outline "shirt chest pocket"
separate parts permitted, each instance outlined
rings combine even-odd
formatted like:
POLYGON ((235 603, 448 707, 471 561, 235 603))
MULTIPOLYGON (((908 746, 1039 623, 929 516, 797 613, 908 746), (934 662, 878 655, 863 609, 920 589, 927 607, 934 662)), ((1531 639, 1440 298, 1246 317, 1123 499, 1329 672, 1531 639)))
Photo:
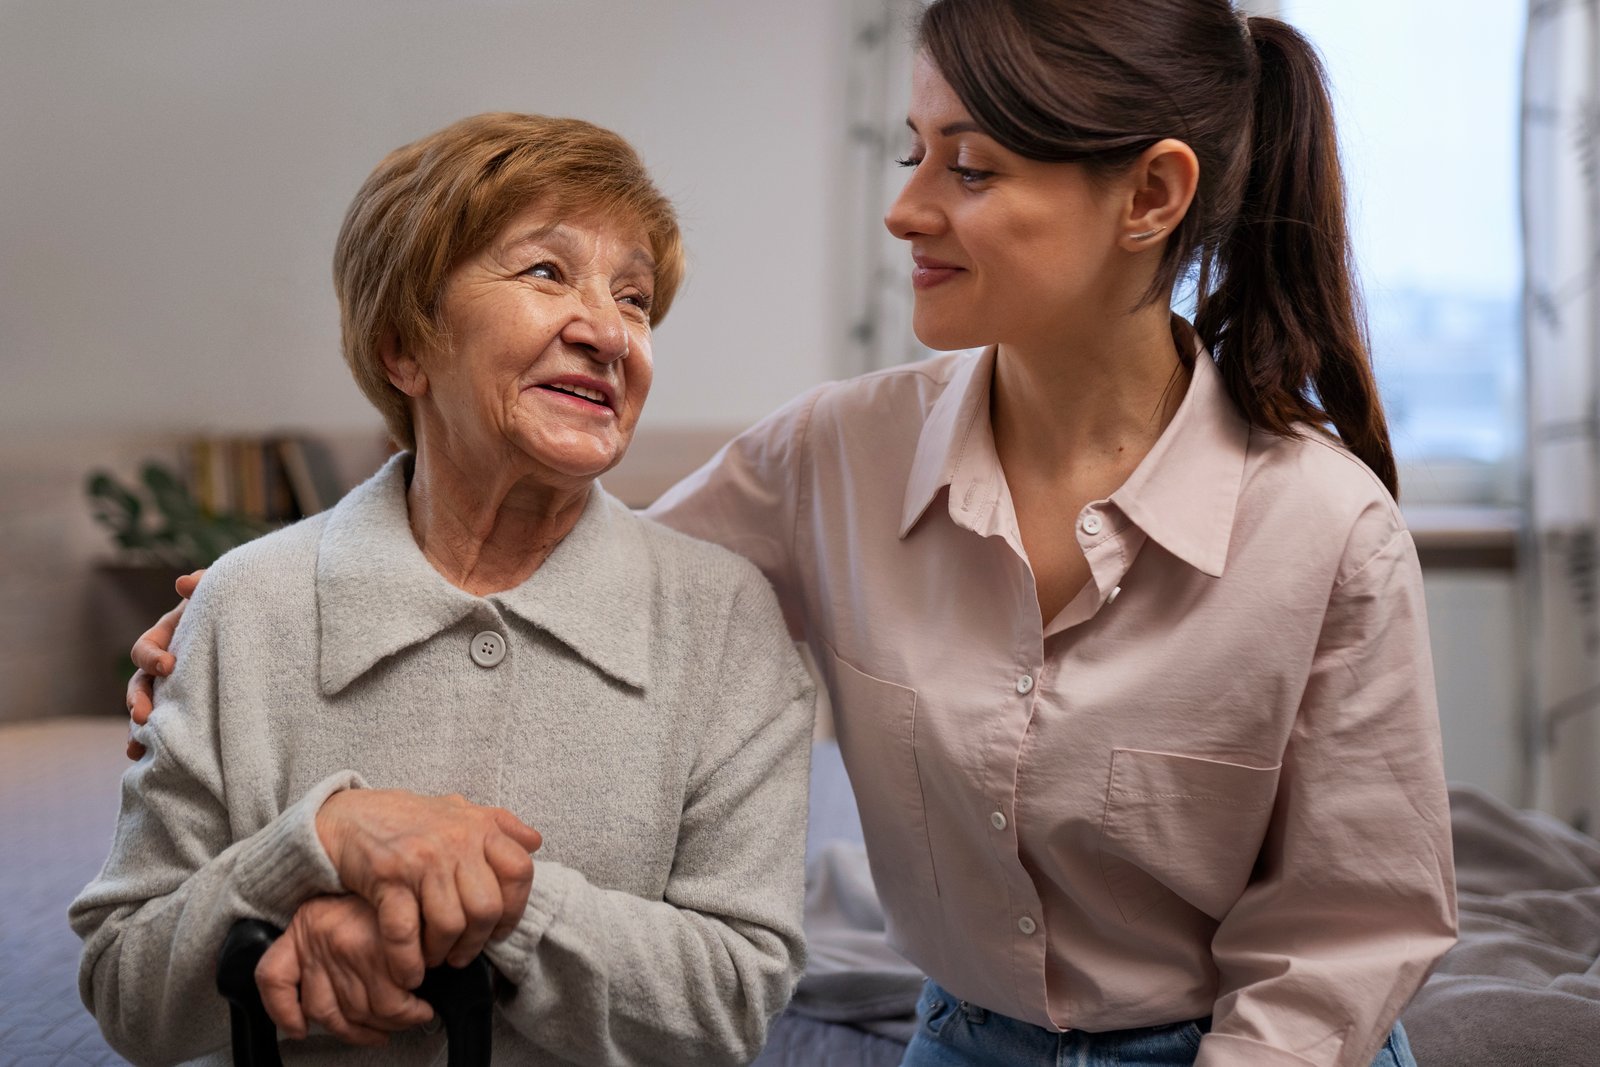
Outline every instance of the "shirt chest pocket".
POLYGON ((835 731, 858 804, 872 874, 885 903, 891 941, 895 941, 893 902, 938 895, 922 787, 915 750, 919 695, 913 689, 864 673, 829 650, 824 667, 834 708, 835 731), (884 890, 890 885, 911 894, 884 890))
POLYGON ((1098 858, 1106 884, 1125 921, 1131 923, 1172 894, 1219 922, 1241 895, 1256 863, 1272 812, 1281 766, 1255 767, 1198 757, 1116 748, 1112 756, 1098 858))

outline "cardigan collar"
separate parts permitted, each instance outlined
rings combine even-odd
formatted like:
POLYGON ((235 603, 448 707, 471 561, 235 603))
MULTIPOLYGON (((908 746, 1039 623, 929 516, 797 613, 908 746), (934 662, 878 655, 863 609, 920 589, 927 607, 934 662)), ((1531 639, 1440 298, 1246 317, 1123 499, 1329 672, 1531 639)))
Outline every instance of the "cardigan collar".
POLYGON ((601 671, 636 689, 647 686, 654 578, 646 545, 634 515, 596 484, 577 523, 533 575, 516 587, 481 598, 451 585, 430 564, 415 541, 409 525, 406 492, 413 456, 402 452, 331 510, 320 538, 316 582, 320 637, 320 681, 323 694, 334 695, 379 662, 468 618, 481 618, 487 625, 507 611, 551 635, 601 671))
MULTIPOLYGON (((1207 351, 1197 343, 1190 386, 1170 424, 1127 481, 1108 498, 1141 530, 1173 555, 1209 576, 1220 577, 1224 571, 1247 458, 1250 427, 1228 396, 1221 375, 1207 351)), ((929 412, 920 435, 904 497, 899 535, 904 539, 924 515, 942 487, 950 486, 948 501, 952 516, 985 533, 997 533, 1005 525, 995 511, 1005 489, 989 423, 989 403, 996 351, 992 345, 977 356, 962 360, 929 412)))

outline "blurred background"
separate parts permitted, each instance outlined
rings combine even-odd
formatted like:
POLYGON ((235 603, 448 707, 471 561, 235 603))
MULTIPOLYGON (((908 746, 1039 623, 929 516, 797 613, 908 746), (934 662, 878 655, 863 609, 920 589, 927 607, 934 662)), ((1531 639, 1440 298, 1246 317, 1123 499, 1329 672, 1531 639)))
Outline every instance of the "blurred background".
MULTIPOLYGON (((0 722, 120 713, 124 651, 184 565, 266 523, 317 509, 376 466, 385 451, 379 420, 355 389, 340 359, 329 265, 336 229, 354 189, 385 152, 468 113, 501 108, 585 116, 629 137, 682 212, 691 262, 688 284, 657 337, 657 380, 634 453, 607 485, 641 504, 739 430, 814 383, 921 355, 907 326, 906 258, 879 222, 898 181, 913 0, 521 0, 279 0, 271 5, 209 0, 0 0, 0 586, 0 722)), ((1579 632, 1580 625, 1540 616, 1546 586, 1560 585, 1594 630, 1591 556, 1564 554, 1542 580, 1529 477, 1523 225, 1529 19, 1594 18, 1592 4, 1506 0, 1253 0, 1248 8, 1298 24, 1323 50, 1335 89, 1376 361, 1402 460, 1406 507, 1424 551, 1450 774, 1515 803, 1540 803, 1579 823, 1598 805, 1585 789, 1562 789, 1547 750, 1576 751, 1583 771, 1600 751, 1587 725, 1600 638, 1579 640, 1573 680, 1554 696, 1542 692, 1532 631, 1579 632), (1560 732, 1541 718, 1539 703, 1561 703, 1560 732)), ((1555 29, 1568 63, 1593 64, 1593 30, 1555 29)), ((1588 109, 1549 138, 1548 154, 1580 154, 1588 109)), ((1566 381, 1551 394, 1593 404, 1593 389, 1566 381)), ((1595 188, 1580 169, 1570 194, 1595 188)))
MULTIPOLYGON (((582 116, 627 136, 681 211, 690 258, 689 280, 656 338, 657 380, 633 451, 606 486, 641 506, 740 430, 813 384, 924 356, 909 330, 908 258, 880 223, 898 185, 915 0, 142 0, 0 0, 0 800, 7 856, 0 952, 0 1062, 113 1063, 70 990, 78 945, 61 921, 66 901, 102 858, 117 802, 127 645, 172 600, 171 578, 265 528, 323 508, 382 462, 385 435, 342 364, 329 264, 338 224, 358 184, 387 151, 467 114, 504 109, 582 116)), ((1538 807, 1591 832, 1600 800, 1600 112, 1600 8, 1591 0, 1252 0, 1241 7, 1295 23, 1322 49, 1333 85, 1375 362, 1402 465, 1403 504, 1424 564, 1448 775, 1517 807, 1538 807)))
MULTIPOLYGON (((658 372, 637 456, 653 456, 648 434, 660 430, 686 458, 666 457, 672 470, 702 460, 725 438, 817 381, 851 372, 837 264, 844 255, 841 184, 851 13, 844 4, 569 2, 289 1, 266 4, 181 0, 132 5, 93 0, 2 0, 0 13, 0 405, 0 534, 8 548, 0 569, 0 666, 8 680, 0 720, 116 711, 131 617, 169 600, 174 557, 195 556, 192 515, 174 545, 121 549, 94 519, 84 480, 98 469, 144 498, 146 527, 165 521, 139 480, 146 460, 161 461, 208 509, 277 517, 255 474, 290 437, 318 483, 348 486, 376 467, 385 450, 380 422, 341 362, 329 262, 346 204, 385 153, 462 116, 493 109, 581 116, 617 130, 634 143, 682 213, 691 260, 689 283, 657 339, 658 372)), ((290 515, 328 500, 295 501, 290 515)))
MULTIPOLYGON (((100 469, 146 501, 146 526, 159 517, 138 477, 146 461, 160 461, 211 510, 263 509, 256 466, 272 463, 280 437, 304 443, 324 484, 350 485, 382 459, 382 430, 341 363, 329 263, 343 208, 382 154, 463 115, 498 108, 583 116, 628 136, 682 212, 691 259, 689 283, 657 337, 658 374, 635 452, 607 485, 642 503, 728 437, 812 384, 922 355, 907 325, 906 257, 879 222, 898 182, 913 0, 675 0, 674 4, 615 0, 285 0, 267 5, 191 0, 0 0, 0 538, 0 720, 117 712, 129 629, 167 596, 173 565, 114 543, 114 526, 95 523, 85 477, 100 469)), ((1518 235, 1518 151, 1526 7, 1514 0, 1287 0, 1250 6, 1298 24, 1323 48, 1336 92, 1377 362, 1419 535, 1432 537, 1429 574, 1451 772, 1511 800, 1534 800, 1521 703, 1526 696, 1515 563, 1523 440, 1522 257, 1518 235)))

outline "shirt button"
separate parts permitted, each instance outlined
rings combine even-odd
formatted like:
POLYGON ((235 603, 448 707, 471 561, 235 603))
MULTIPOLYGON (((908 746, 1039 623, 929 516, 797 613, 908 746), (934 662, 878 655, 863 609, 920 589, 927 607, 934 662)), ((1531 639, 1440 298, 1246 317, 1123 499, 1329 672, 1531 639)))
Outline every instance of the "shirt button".
POLYGON ((1084 533, 1092 536, 1099 533, 1102 528, 1102 519, 1096 514, 1091 512, 1082 519, 1081 523, 1081 527, 1084 533))
POLYGON ((1036 929, 1036 925, 1033 919, 1027 916, 1024 916, 1018 920, 1017 925, 1018 929, 1025 935, 1032 935, 1036 929))
POLYGON ((1034 685, 1034 680, 1030 675, 1024 674, 1017 679, 1015 687, 1017 692, 1024 695, 1030 692, 1034 685))
POLYGON ((1006 817, 1002 812, 996 811, 991 815, 990 819, 991 823, 996 830, 1005 830, 1007 823, 1006 817))
POLYGON ((484 631, 475 635, 471 643, 470 654, 473 661, 478 665, 485 668, 494 668, 505 658, 506 646, 504 638, 495 631, 484 631))

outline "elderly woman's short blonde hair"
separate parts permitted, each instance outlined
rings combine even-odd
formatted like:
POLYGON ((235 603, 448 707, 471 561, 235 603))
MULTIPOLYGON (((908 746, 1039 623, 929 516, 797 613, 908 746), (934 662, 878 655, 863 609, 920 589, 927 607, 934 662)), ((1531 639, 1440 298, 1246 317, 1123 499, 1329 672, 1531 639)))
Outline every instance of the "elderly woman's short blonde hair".
POLYGON ((389 154, 369 176, 349 208, 336 244, 333 274, 340 306, 344 356, 361 390, 380 411, 397 445, 415 448, 414 431, 406 396, 390 383, 380 353, 381 340, 391 333, 407 351, 427 350, 449 344, 438 313, 447 273, 465 258, 483 249, 517 213, 535 205, 568 214, 604 213, 637 222, 656 259, 650 324, 663 320, 684 274, 684 256, 675 209, 653 184, 635 150, 616 133, 580 120, 514 113, 487 113, 463 119, 389 154))

